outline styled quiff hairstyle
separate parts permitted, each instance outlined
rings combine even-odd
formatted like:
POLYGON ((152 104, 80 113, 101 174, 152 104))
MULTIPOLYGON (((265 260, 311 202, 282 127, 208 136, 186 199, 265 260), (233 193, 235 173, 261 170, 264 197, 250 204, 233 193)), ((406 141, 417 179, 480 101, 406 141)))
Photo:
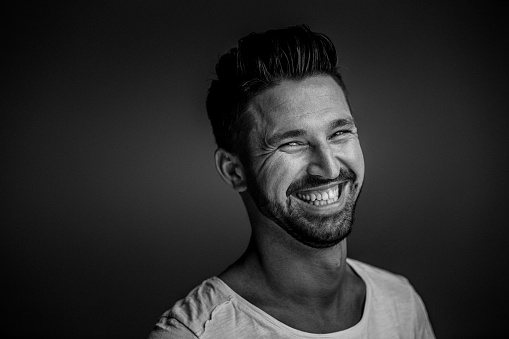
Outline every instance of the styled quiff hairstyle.
POLYGON ((249 134, 255 119, 247 108, 253 98, 262 92, 277 85, 283 80, 299 80, 316 75, 329 75, 339 84, 346 96, 346 88, 337 67, 337 57, 335 48, 332 42, 326 35, 313 32, 305 25, 300 25, 281 29, 267 31, 263 33, 251 33, 238 41, 238 46, 231 49, 225 54, 221 56, 216 66, 217 80, 213 80, 209 89, 206 104, 207 112, 211 123, 217 146, 231 153, 243 156, 249 134))

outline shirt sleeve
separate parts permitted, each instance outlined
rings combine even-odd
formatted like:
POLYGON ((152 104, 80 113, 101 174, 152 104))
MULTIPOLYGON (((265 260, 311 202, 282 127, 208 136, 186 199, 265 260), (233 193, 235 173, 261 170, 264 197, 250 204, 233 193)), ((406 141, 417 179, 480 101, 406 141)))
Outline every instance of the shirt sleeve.
POLYGON ((415 337, 419 339, 435 339, 435 337, 426 309, 422 300, 418 294, 414 291, 414 297, 416 305, 417 310, 417 320, 416 333, 415 337))
POLYGON ((148 339, 197 339, 198 337, 190 330, 180 322, 174 318, 162 318, 155 326, 151 333, 149 335, 148 339))

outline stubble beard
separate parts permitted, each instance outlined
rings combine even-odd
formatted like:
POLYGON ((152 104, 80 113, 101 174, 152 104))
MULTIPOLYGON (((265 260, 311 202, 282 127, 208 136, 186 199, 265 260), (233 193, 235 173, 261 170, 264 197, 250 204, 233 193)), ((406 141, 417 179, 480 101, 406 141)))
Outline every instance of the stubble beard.
POLYGON ((276 223, 295 239, 308 246, 315 248, 326 248, 331 247, 339 243, 348 236, 351 232, 354 219, 355 201, 348 197, 343 208, 339 211, 332 215, 322 216, 314 215, 301 210, 289 207, 285 212, 281 205, 274 202, 269 202, 268 209, 268 213, 276 223))
MULTIPOLYGON (((342 209, 331 215, 321 216, 299 208, 298 204, 292 204, 292 200, 288 198, 287 203, 283 204, 269 198, 262 193, 262 189, 251 183, 249 189, 256 205, 261 213, 274 222, 289 234, 293 238, 303 244, 313 248, 327 248, 336 245, 346 238, 351 232, 354 219, 356 201, 359 195, 357 192, 357 187, 353 180, 348 183, 350 187, 345 203, 342 209)), ((294 200, 299 198, 292 197, 294 200)))

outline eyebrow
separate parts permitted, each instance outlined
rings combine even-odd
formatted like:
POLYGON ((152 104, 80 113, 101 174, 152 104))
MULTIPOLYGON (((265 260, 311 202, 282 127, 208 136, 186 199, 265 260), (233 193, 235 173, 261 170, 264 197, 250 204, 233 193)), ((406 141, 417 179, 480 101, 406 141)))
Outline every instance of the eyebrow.
POLYGON ((350 118, 338 119, 332 121, 329 127, 332 129, 345 126, 349 126, 351 127, 355 126, 355 122, 353 118, 354 117, 348 117, 350 118))
MULTIPOLYGON (((306 135, 306 131, 302 129, 295 129, 297 130, 292 130, 281 133, 277 133, 270 137, 267 141, 269 145, 275 145, 288 138, 300 137, 306 135)), ((334 129, 339 127, 348 126, 355 126, 354 118, 345 118, 343 119, 337 119, 333 121, 329 125, 329 129, 334 129)))

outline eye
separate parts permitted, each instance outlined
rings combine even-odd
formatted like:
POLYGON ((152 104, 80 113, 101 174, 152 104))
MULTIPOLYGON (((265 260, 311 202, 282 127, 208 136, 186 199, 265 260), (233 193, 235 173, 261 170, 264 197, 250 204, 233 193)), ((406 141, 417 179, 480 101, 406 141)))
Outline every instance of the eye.
POLYGON ((292 141, 281 145, 280 148, 282 150, 288 152, 295 152, 300 150, 306 147, 306 144, 302 142, 296 141, 292 141))
POLYGON ((336 131, 336 132, 332 134, 330 138, 333 139, 339 137, 340 137, 346 134, 347 134, 352 132, 349 130, 339 130, 341 131, 336 131))
POLYGON ((298 142, 289 142, 289 143, 283 145, 283 146, 287 146, 294 147, 299 146, 302 144, 298 142))

